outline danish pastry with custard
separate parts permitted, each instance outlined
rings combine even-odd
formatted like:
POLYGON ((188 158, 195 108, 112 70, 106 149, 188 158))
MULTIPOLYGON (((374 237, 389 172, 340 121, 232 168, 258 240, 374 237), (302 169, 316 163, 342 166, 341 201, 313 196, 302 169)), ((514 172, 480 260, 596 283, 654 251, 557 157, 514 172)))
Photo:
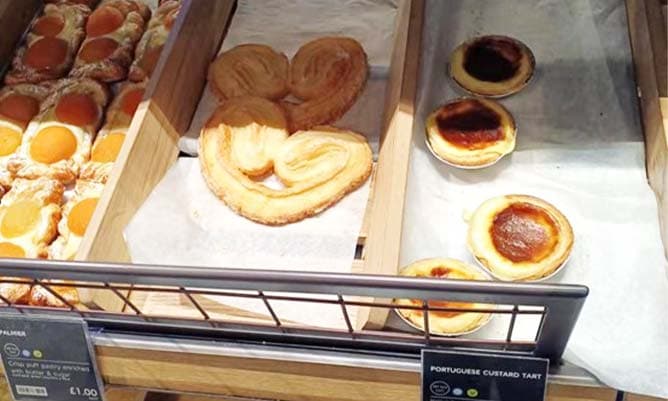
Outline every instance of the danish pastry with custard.
MULTIPOLYGON (((491 314, 486 312, 473 312, 477 309, 490 309, 490 305, 475 303, 428 300, 429 308, 443 308, 464 309, 468 311, 429 311, 429 324, 430 334, 451 335, 459 335, 468 333, 480 327, 489 321, 491 314)), ((481 271, 458 260, 442 258, 420 260, 404 268, 399 273, 403 276, 429 278, 440 278, 454 280, 490 280, 481 271)), ((411 325, 420 330, 425 331, 424 312, 420 309, 403 309, 399 308, 394 309, 411 325)), ((394 304, 400 306, 423 307, 423 301, 406 299, 395 299, 394 304)))
POLYGON ((360 186, 370 176, 372 165, 372 152, 365 138, 359 134, 330 127, 318 127, 308 131, 300 131, 288 137, 286 118, 282 109, 271 101, 261 98, 234 98, 223 103, 213 114, 201 132, 199 143, 199 157, 203 175, 210 189, 234 211, 250 219, 264 224, 277 225, 291 223, 319 213, 335 203, 348 193, 360 186), (273 171, 284 185, 283 189, 272 189, 253 179, 273 171))

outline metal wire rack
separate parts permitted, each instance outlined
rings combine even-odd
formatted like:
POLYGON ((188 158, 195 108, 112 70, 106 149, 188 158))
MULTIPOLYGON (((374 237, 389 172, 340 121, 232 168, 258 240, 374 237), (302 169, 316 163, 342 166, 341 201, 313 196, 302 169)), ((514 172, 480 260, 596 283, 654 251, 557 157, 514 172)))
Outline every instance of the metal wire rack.
POLYGON ((142 265, 0 259, 0 299, 4 305, 0 310, 27 313, 75 314, 81 316, 93 327, 132 332, 218 338, 310 346, 337 347, 378 351, 416 353, 424 347, 447 347, 531 354, 548 358, 555 362, 560 360, 588 292, 586 287, 575 285, 528 284, 361 275, 356 275, 142 265), (508 329, 497 339, 477 336, 446 337, 434 335, 429 326, 431 313, 490 313, 502 317, 508 329), (386 310, 398 309, 392 299, 418 300, 412 305, 401 306, 401 309, 422 311, 424 330, 357 329, 350 314, 354 308, 369 308, 386 310), (275 307, 276 302, 288 302, 296 308, 302 303, 336 306, 343 318, 344 325, 340 328, 317 328, 284 320, 275 307), (218 314, 206 300, 212 297, 243 298, 261 301, 266 309, 266 319, 240 319, 218 314), (111 310, 89 301, 77 302, 63 290, 74 288, 81 292, 109 292, 121 307, 111 310), (45 291, 52 301, 32 306, 29 301, 11 299, 6 295, 11 287, 22 286, 26 289, 45 291), (166 299, 178 299, 179 309, 174 311, 151 309, 142 304, 147 293, 166 299), (516 338, 517 320, 523 316, 534 316, 537 322, 532 338, 516 338), (490 306, 474 309, 462 303, 476 303, 490 306), (440 306, 435 300, 458 303, 440 306))

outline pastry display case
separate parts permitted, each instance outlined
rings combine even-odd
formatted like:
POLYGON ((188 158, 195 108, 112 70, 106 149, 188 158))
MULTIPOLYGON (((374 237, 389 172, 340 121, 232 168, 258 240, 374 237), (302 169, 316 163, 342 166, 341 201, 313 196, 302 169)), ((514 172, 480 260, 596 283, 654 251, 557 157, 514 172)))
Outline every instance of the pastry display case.
MULTIPOLYGON (((578 224, 569 224, 572 208, 561 209, 533 196, 516 197, 524 208, 503 225, 499 211, 473 211, 484 199, 463 213, 493 239, 476 234, 471 264, 441 258, 405 263, 419 239, 414 226, 418 145, 438 167, 477 175, 475 168, 504 168, 516 146, 521 150, 527 113, 513 113, 500 97, 524 91, 546 80, 539 49, 531 42, 520 42, 523 60, 521 81, 494 99, 475 101, 461 77, 468 74, 434 57, 434 16, 446 9, 435 0, 392 0, 385 61, 379 62, 365 40, 361 58, 339 69, 349 82, 357 79, 349 70, 364 57, 364 81, 346 103, 360 102, 358 115, 377 113, 375 128, 379 138, 361 137, 370 152, 369 167, 350 190, 338 191, 331 202, 314 206, 319 213, 362 186, 367 193, 353 247, 355 256, 345 274, 317 267, 292 269, 179 263, 137 259, 128 227, 141 209, 145 209, 182 159, 196 160, 184 142, 200 117, 208 90, 224 105, 231 105, 230 87, 211 81, 231 79, 234 64, 220 61, 236 42, 226 45, 237 18, 247 15, 242 0, 181 0, 177 15, 170 6, 147 0, 114 31, 98 21, 79 39, 84 45, 105 39, 138 49, 132 57, 120 46, 72 54, 73 72, 56 86, 54 116, 69 86, 86 87, 102 105, 89 139, 93 155, 98 141, 114 142, 114 158, 103 152, 63 174, 26 173, 36 157, 34 151, 13 169, 12 184, 4 186, 11 200, 26 183, 48 178, 63 181, 54 191, 68 200, 58 207, 62 217, 43 259, 0 259, 0 312, 75 316, 88 322, 102 379, 109 387, 108 399, 196 399, 197 394, 241 399, 316 400, 418 400, 420 387, 420 352, 424 349, 448 349, 549 358, 548 400, 635 398, 606 383, 608 377, 586 363, 577 367, 567 346, 587 312, 590 282, 557 281, 571 254, 586 254, 578 224), (455 106, 487 105, 503 115, 503 152, 481 161, 454 155, 445 131, 454 127, 439 120, 441 114, 456 113, 455 106), (527 209, 534 227, 545 221, 558 240, 539 238, 533 249, 541 252, 545 242, 559 241, 552 263, 522 276, 512 263, 493 269, 493 258, 525 261, 508 234, 494 236, 494 230, 508 232, 527 209), (427 75, 436 67, 444 82, 453 80, 468 93, 432 112, 428 86, 446 85, 427 75), (76 226, 75 212, 89 198, 95 198, 87 226, 76 226), (364 110, 376 94, 364 92, 374 79, 384 85, 375 109, 364 110), (7 288, 26 290, 31 301, 19 300, 7 288), (489 241, 498 244, 492 257, 485 247, 489 241), (131 113, 125 113, 128 98, 136 100, 131 113), (132 32, 132 23, 144 26, 144 33, 132 32), (108 89, 97 90, 97 81, 109 82, 108 89), (148 16, 148 9, 161 18, 157 23, 148 16), (156 392, 183 393, 170 398, 156 392)), ((668 107, 666 60, 665 4, 658 0, 625 0, 614 11, 628 25, 628 51, 638 90, 637 125, 643 129, 647 179, 657 199, 663 244, 652 244, 665 252, 668 205, 666 190, 668 107)), ((19 70, 13 57, 26 40, 45 7, 41 0, 10 0, 0 5, 4 36, 0 41, 0 61, 7 75, 19 70)), ((294 110, 310 101, 290 84, 260 100, 233 106, 245 110, 269 103, 257 120, 277 128, 269 119, 275 103, 288 122, 276 124, 296 137, 304 132, 331 135, 334 129, 312 126, 336 123, 352 105, 331 112, 335 117, 311 125, 294 110)), ((212 173, 204 180, 216 196, 209 197, 244 216, 249 196, 236 204, 214 189, 212 173)), ((354 154, 355 136, 344 138, 341 153, 354 154)), ((253 215, 270 216, 271 201, 265 201, 253 215)), ((213 132, 232 122, 210 119, 207 126, 213 132)), ((328 81, 329 100, 334 103, 340 88, 328 81)), ((169 241, 169 232, 155 232, 156 242, 169 241)), ((327 37, 325 50, 344 45, 327 37)), ((316 156, 341 162, 318 148, 316 156)), ((225 150, 224 146, 210 153, 213 160, 225 150)), ((466 180, 455 172, 447 179, 466 180)), ((275 156, 273 170, 282 162, 275 156)), ((460 46, 475 47, 473 40, 460 46)))

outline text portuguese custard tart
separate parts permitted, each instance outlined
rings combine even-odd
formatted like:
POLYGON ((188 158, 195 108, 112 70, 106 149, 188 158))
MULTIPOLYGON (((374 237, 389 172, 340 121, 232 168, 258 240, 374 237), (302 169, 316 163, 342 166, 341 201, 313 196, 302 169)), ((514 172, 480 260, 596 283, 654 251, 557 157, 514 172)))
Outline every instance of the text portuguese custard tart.
POLYGON ((330 127, 318 127, 288 136, 287 119, 282 108, 275 103, 261 97, 242 97, 228 100, 218 107, 201 132, 199 143, 199 157, 204 178, 212 192, 237 213, 257 222, 274 225, 291 223, 319 213, 335 203, 348 193, 360 186, 369 177, 372 166, 372 152, 365 138, 359 134, 330 127), (284 185, 283 189, 271 189, 253 178, 273 172, 284 185))
MULTIPOLYGON (((399 271, 401 276, 429 278, 439 278, 455 280, 490 280, 479 269, 457 260, 445 258, 436 258, 417 261, 399 271)), ((451 311, 429 311, 429 324, 430 334, 451 335, 460 335, 469 333, 477 329, 489 321, 492 314, 485 312, 451 311)), ((474 303, 442 301, 433 301, 429 300, 429 308, 448 308, 472 310, 479 309, 489 309, 493 306, 484 304, 474 303)), ((425 331, 423 310, 417 309, 407 309, 395 308, 400 316, 412 326, 420 330, 425 331)), ((413 306, 422 307, 423 300, 395 299, 394 304, 400 306, 413 306)))
POLYGON ((502 97, 518 92, 529 82, 533 74, 535 66, 535 59, 530 49, 518 40, 509 37, 496 35, 478 37, 466 42, 458 47, 451 56, 450 65, 450 74, 454 81, 464 89, 474 94, 489 97, 502 97))
POLYGON ((440 107, 430 114, 426 122, 427 142, 432 153, 446 163, 463 168, 478 168, 487 166, 494 163, 507 154, 511 153, 515 149, 516 128, 514 120, 510 113, 498 103, 492 100, 468 98, 455 100, 440 107))
POLYGON ((570 255, 574 240, 572 228, 566 217, 552 205, 538 198, 526 195, 507 195, 490 199, 483 203, 474 213, 471 220, 468 235, 468 245, 475 258, 493 275, 501 280, 512 281, 528 281, 542 279, 556 272, 566 261, 570 255))

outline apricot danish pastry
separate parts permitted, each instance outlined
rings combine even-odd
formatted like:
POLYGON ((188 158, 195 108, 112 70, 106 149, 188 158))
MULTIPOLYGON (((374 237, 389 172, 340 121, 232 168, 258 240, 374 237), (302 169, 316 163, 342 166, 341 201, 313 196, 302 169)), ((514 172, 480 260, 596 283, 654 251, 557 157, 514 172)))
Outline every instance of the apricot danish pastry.
POLYGON ((264 224, 279 225, 298 221, 321 212, 361 185, 369 177, 372 166, 372 152, 365 138, 359 134, 325 126, 298 132, 288 137, 286 118, 281 108, 271 101, 261 98, 236 98, 224 102, 213 114, 201 132, 199 146, 199 156, 203 175, 210 189, 234 211, 247 218, 264 224), (284 185, 283 189, 272 189, 251 178, 273 171, 284 185))
POLYGON ((360 44, 354 39, 343 37, 324 37, 312 41, 302 46, 293 58, 290 67, 289 86, 291 94, 304 101, 300 104, 287 101, 283 103, 289 117, 291 132, 310 128, 314 126, 332 123, 343 115, 352 106, 364 87, 368 74, 368 65, 366 53, 360 44))
POLYGON ((282 99, 289 93, 287 82, 289 65, 288 58, 283 54, 277 52, 269 46, 256 44, 245 44, 233 48, 220 54, 209 67, 208 78, 211 83, 212 90, 221 101, 231 98, 243 96, 256 96, 272 100, 282 99))
POLYGON ((135 51, 135 59, 129 70, 129 79, 136 82, 149 78, 153 72, 161 54, 175 20, 176 20, 181 5, 179 1, 173 0, 162 2, 149 22, 147 29, 139 42, 135 51))
POLYGON ((5 83, 9 84, 28 83, 35 83, 60 78, 67 75, 84 35, 84 24, 91 11, 87 6, 76 4, 47 4, 44 9, 44 14, 33 22, 25 43, 17 52, 12 63, 12 69, 5 77, 5 83))
POLYGON ((87 77, 106 82, 112 82, 124 79, 127 75, 128 69, 133 59, 133 53, 136 45, 143 33, 146 21, 150 16, 150 11, 144 3, 134 0, 105 0, 100 5, 90 16, 86 24, 86 38, 78 53, 70 76, 77 77, 87 77))

